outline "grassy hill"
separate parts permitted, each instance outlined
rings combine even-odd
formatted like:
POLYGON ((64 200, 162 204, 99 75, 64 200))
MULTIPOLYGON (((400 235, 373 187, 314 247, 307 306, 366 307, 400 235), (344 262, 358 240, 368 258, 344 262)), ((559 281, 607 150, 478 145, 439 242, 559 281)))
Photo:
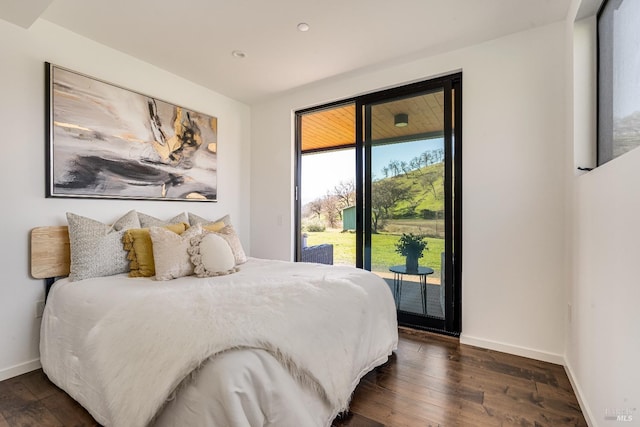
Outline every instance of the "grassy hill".
MULTIPOLYGON (((406 172, 396 171, 396 175, 376 180, 373 184, 372 208, 376 213, 383 212, 379 218, 374 219, 375 224, 374 233, 385 232, 399 235, 403 232, 411 232, 428 235, 432 237, 441 237, 444 230, 444 190, 443 185, 444 163, 440 162, 406 172)), ((332 210, 334 219, 333 226, 328 219, 328 205, 320 199, 303 206, 302 231, 320 231, 330 227, 341 228, 339 207, 334 204, 332 210), (315 210, 311 208, 313 204, 317 205, 315 210)))
POLYGON ((410 196, 407 200, 399 201, 391 211, 391 218, 425 218, 425 211, 437 212, 444 210, 444 188, 443 184, 444 170, 444 163, 441 162, 394 176, 378 180, 378 182, 388 180, 393 181, 394 185, 401 187, 409 192, 410 196))

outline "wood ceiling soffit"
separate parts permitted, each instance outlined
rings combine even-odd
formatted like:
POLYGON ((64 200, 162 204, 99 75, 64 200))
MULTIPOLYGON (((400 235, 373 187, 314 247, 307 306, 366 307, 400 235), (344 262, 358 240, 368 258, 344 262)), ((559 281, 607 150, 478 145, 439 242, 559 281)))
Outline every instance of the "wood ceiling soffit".
POLYGON ((302 151, 318 150, 355 144, 355 104, 350 104, 343 106, 312 113, 306 114, 302 116, 302 151))
MULTIPOLYGON (((444 91, 436 92, 390 102, 373 105, 371 109, 372 115, 372 130, 371 137, 373 141, 390 141, 404 139, 408 140, 441 136, 444 128, 444 91), (394 122, 394 116, 400 113, 409 114, 409 125, 405 127, 395 127, 394 122)), ((350 104, 302 115, 302 152, 323 150, 354 145, 355 141, 355 104, 350 104)))

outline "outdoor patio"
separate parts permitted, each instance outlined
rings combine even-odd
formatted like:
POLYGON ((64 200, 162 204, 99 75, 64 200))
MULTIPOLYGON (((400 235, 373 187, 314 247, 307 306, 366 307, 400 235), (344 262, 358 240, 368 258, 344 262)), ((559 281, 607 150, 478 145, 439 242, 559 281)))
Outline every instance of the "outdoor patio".
MULTIPOLYGON (((410 276, 404 276, 400 301, 398 307, 399 310, 411 313, 427 315, 434 317, 443 318, 444 316, 440 301, 440 293, 442 288, 438 282, 432 281, 428 281, 426 286, 427 298, 427 313, 423 312, 422 298, 420 288, 420 283, 417 278, 414 279, 410 276)), ((384 279, 387 284, 394 295, 394 283, 393 276, 376 272, 380 276, 384 279)))

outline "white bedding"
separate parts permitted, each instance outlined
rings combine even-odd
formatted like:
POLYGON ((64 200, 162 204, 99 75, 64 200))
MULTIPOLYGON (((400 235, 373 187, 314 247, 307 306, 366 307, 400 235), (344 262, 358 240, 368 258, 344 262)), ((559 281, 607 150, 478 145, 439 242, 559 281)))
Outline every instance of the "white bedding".
POLYGON ((153 421, 158 425, 257 426, 328 426, 338 412, 346 409, 350 395, 363 374, 385 361, 397 344, 397 328, 394 301, 384 280, 368 272, 347 267, 250 259, 236 274, 204 279, 189 277, 163 282, 121 275, 75 282, 59 281, 52 290, 44 313, 41 338, 41 357, 43 368, 51 380, 77 400, 104 426, 141 426, 153 421), (180 382, 176 398, 165 403, 180 382), (190 372, 199 367, 191 380, 190 372))
POLYGON ((282 365, 267 351, 256 349, 236 349, 220 354, 205 364, 198 373, 194 381, 190 381, 165 407, 153 427, 198 426, 254 426, 277 427, 328 426, 335 416, 329 404, 318 396, 313 390, 299 385, 282 365))

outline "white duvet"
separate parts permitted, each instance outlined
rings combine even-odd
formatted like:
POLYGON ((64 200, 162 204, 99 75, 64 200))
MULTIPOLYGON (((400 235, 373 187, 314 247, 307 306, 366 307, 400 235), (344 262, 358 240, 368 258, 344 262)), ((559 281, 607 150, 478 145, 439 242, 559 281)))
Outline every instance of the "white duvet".
POLYGON ((49 297, 43 318, 41 353, 43 369, 52 380, 82 404, 101 423, 108 426, 143 426, 153 422, 164 425, 185 421, 181 415, 190 393, 200 394, 203 388, 210 387, 205 398, 213 409, 201 416, 214 418, 200 425, 296 425, 328 425, 336 414, 347 408, 351 394, 361 377, 372 368, 384 362, 397 345, 397 328, 394 302, 388 287, 383 280, 368 272, 348 267, 251 259, 236 274, 204 279, 189 277, 163 282, 142 278, 133 279, 122 275, 76 282, 61 281, 55 285, 49 297), (233 365, 240 360, 253 374, 244 373, 239 378, 263 378, 243 385, 234 383, 232 371, 244 369, 233 365), (296 396, 303 408, 293 408, 288 400, 296 396), (284 382, 283 371, 292 385, 279 387, 284 382), (279 424, 272 417, 291 417, 279 424), (178 397, 166 404, 176 389, 178 397), (209 379, 200 385, 206 372, 209 379))

